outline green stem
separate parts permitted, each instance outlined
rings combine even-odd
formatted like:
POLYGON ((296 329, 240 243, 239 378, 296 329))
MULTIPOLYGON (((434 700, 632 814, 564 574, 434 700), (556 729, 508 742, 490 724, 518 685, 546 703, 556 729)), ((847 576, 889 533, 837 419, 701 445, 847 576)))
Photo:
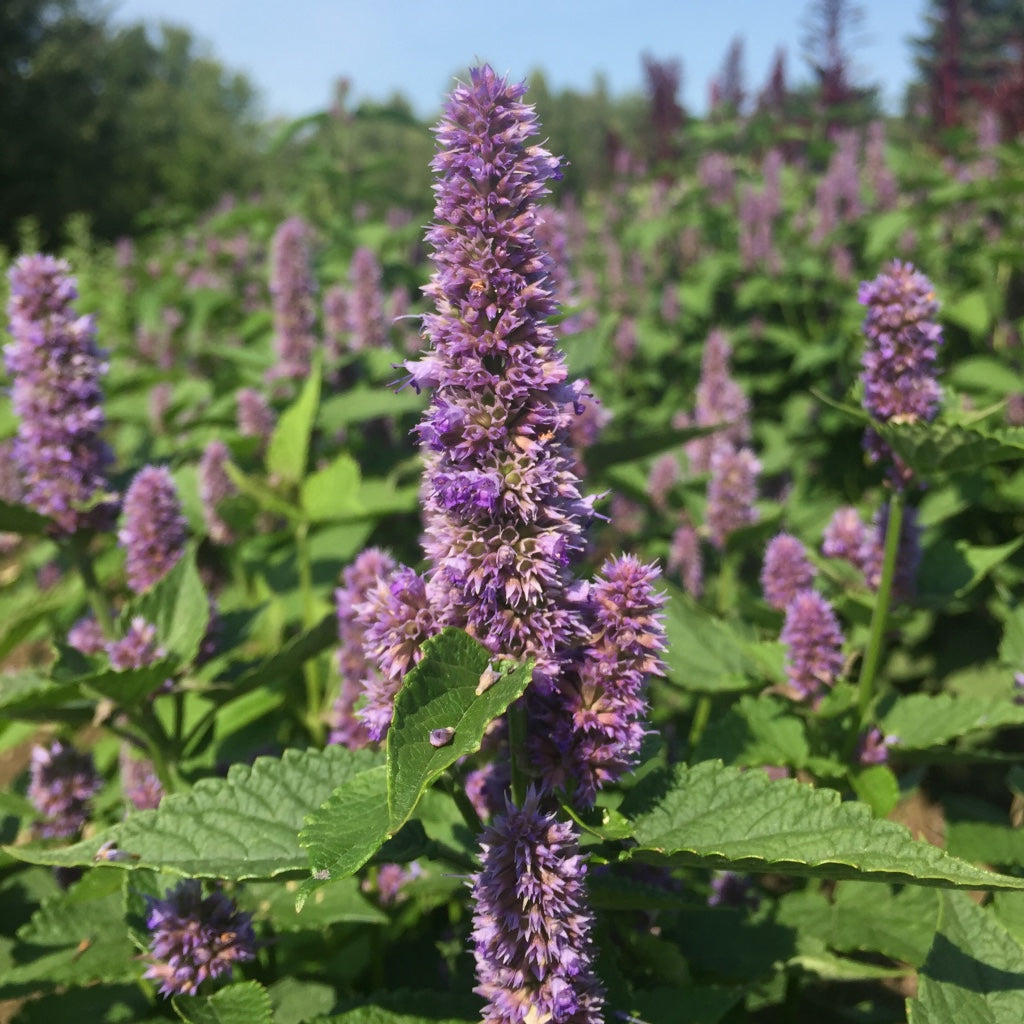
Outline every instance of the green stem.
MULTIPOLYGON (((311 556, 308 538, 308 524, 300 521, 295 528, 296 556, 302 602, 302 624, 304 631, 316 624, 315 596, 313 586, 311 556)), ((303 664, 306 693, 306 725, 315 742, 322 743, 324 738, 325 724, 323 717, 325 690, 318 658, 311 658, 303 664)))
POLYGON ((869 638, 862 665, 858 686, 858 707, 861 726, 865 726, 868 712, 873 698, 875 678, 882 651, 902 528, 903 514, 903 494, 899 491, 894 491, 889 504, 884 550, 882 572, 871 620, 869 638))
POLYGON ((75 537, 70 540, 70 550, 84 584, 95 617, 102 631, 107 638, 114 639, 115 635, 113 615, 105 594, 99 584, 91 557, 88 551, 86 542, 79 538, 75 537))
POLYGON ((465 823, 474 834, 478 834, 484 827, 475 808, 469 799, 462 784, 448 773, 446 779, 447 790, 452 797, 465 823))
POLYGON ((517 807, 522 808, 525 801, 527 790, 527 781, 516 753, 524 748, 526 739, 526 713, 521 701, 517 701, 509 709, 507 713, 508 727, 508 740, 511 774, 511 789, 513 801, 517 807))
POLYGON ((698 744, 709 719, 712 706, 711 697, 703 694, 698 700, 688 739, 691 756, 698 744))

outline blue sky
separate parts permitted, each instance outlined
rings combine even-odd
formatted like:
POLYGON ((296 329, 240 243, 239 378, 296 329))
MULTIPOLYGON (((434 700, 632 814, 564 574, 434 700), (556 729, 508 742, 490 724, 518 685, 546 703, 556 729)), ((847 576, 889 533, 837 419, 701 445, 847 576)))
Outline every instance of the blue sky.
MULTIPOLYGON (((492 0, 291 0, 112 0, 115 22, 166 21, 185 25, 229 68, 245 72, 261 91, 265 114, 295 116, 327 107, 336 78, 349 77, 356 98, 385 98, 395 91, 404 92, 420 115, 434 116, 455 75, 474 63, 487 60, 499 71, 520 79, 533 69, 543 68, 552 87, 590 88, 596 73, 603 73, 613 94, 642 88, 641 54, 683 61, 685 105, 698 112, 706 108, 707 88, 734 36, 744 36, 748 89, 758 90, 767 76, 776 46, 785 45, 790 82, 807 77, 799 46, 808 0, 553 0, 497 3, 492 0)), ((907 37, 920 32, 927 0, 860 0, 865 14, 856 58, 862 81, 881 84, 886 104, 895 110, 912 69, 907 37)))

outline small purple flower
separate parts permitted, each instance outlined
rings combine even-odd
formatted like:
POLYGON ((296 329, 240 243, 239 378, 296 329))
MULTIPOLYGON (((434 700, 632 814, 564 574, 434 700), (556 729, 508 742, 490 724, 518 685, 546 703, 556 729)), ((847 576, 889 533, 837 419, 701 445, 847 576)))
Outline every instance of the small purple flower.
MULTIPOLYGON (((904 506, 892 586, 893 601, 905 603, 912 601, 916 591, 916 579, 921 560, 920 530, 915 507, 904 506)), ((865 530, 865 534, 858 558, 858 563, 864 575, 865 581, 872 590, 877 590, 881 581, 889 508, 888 503, 874 515, 871 527, 865 530)))
POLYGON ((361 245, 354 251, 349 273, 350 287, 348 310, 351 338, 350 344, 353 351, 382 347, 387 342, 387 330, 384 318, 383 297, 381 290, 381 280, 382 274, 380 264, 372 250, 361 245))
POLYGON ((684 522, 674 531, 667 561, 668 572, 678 574, 682 581, 685 590, 695 599, 699 599, 703 592, 703 563, 699 536, 695 528, 688 522, 684 522))
POLYGON ((234 533, 228 525, 218 514, 217 507, 221 501, 237 493, 237 489, 227 472, 226 466, 230 461, 230 454, 224 442, 215 439, 209 442, 204 450, 199 466, 199 493, 202 504, 203 518, 210 540, 217 544, 227 545, 234 542, 234 533))
POLYGON ((711 891, 707 899, 708 906, 721 906, 737 908, 746 907, 756 911, 760 904, 760 898, 754 887, 754 883, 750 876, 726 870, 713 872, 711 883, 711 891))
MULTIPOLYGON (((877 278, 860 286, 857 300, 868 308, 863 327, 867 342, 862 358, 865 408, 874 419, 882 422, 909 423, 932 420, 938 411, 942 395, 935 369, 938 347, 942 342, 942 329, 934 320, 939 307, 932 283, 910 264, 895 260, 886 266, 877 278)), ((890 479, 898 487, 906 487, 914 474, 870 428, 865 437, 865 446, 872 462, 882 459, 891 461, 890 479)))
POLYGON ((750 413, 750 402, 730 373, 731 347, 723 330, 715 329, 709 333, 703 349, 700 379, 697 385, 694 421, 697 426, 719 425, 723 428, 712 435, 695 439, 687 443, 686 448, 692 472, 703 473, 710 469, 712 456, 715 450, 727 443, 729 447, 738 448, 745 444, 751 436, 750 413))
POLYGON ((730 445, 721 444, 713 451, 710 461, 711 476, 708 485, 707 496, 706 519, 712 543, 719 548, 723 548, 729 535, 735 531, 757 521, 758 514, 754 504, 757 498, 758 478, 761 467, 757 458, 749 448, 733 449, 730 445))
POLYGON ((378 903, 382 906, 393 906, 405 899, 407 895, 404 890, 408 883, 421 876, 423 872, 418 863, 414 862, 407 866, 397 863, 383 863, 377 869, 375 884, 368 879, 363 882, 361 888, 368 893, 376 891, 378 903))
POLYGON ((680 476, 679 464, 674 454, 666 453, 654 462, 649 473, 647 489, 654 507, 662 512, 666 509, 668 495, 680 476))
POLYGON ((12 342, 3 348, 7 369, 13 378, 12 407, 20 419, 14 454, 20 467, 26 505, 53 519, 65 535, 84 527, 106 528, 110 519, 111 506, 95 504, 107 489, 106 473, 113 456, 101 434, 105 423, 100 380, 107 368, 95 341, 95 325, 91 316, 76 317, 72 307, 78 293, 67 262, 40 254, 19 257, 9 272, 11 294, 8 306, 12 342))
POLYGON ((780 639, 787 646, 786 659, 786 671, 792 686, 800 698, 816 702, 824 691, 832 687, 843 669, 842 647, 844 639, 832 606, 824 597, 811 590, 804 590, 796 595, 786 608, 785 620, 780 639))
POLYGON ((276 418, 263 393, 253 388, 244 388, 239 390, 236 397, 237 403, 237 424, 239 432, 242 436, 259 438, 265 443, 269 441, 276 424, 276 418))
POLYGON ((1024 705, 1024 672, 1017 671, 1014 675, 1014 681, 1013 685, 1014 695, 1014 703, 1018 705, 1024 705))
POLYGON ((112 668, 118 671, 145 667, 158 661, 167 654, 158 644, 156 627, 141 617, 137 616, 131 620, 128 630, 122 639, 107 644, 106 649, 112 668))
POLYGON ((842 559, 860 568, 861 564, 861 555, 866 536, 866 526, 856 509, 850 506, 844 506, 837 508, 825 529, 822 548, 822 552, 826 557, 842 559))
POLYGON ((816 571, 809 561, 805 547, 796 537, 786 533, 780 533, 771 540, 766 548, 760 579, 762 590, 766 601, 775 608, 784 610, 797 593, 810 588, 816 571))
POLYGON ((861 735, 858 739, 855 755, 856 762, 862 766, 887 764, 889 756, 889 748, 897 741, 897 737, 893 735, 884 735, 879 728, 873 726, 861 735))
POLYGON ((159 992, 166 997, 183 994, 194 995, 206 980, 231 975, 235 963, 255 959, 256 941, 250 914, 239 911, 233 900, 221 891, 216 891, 204 898, 202 894, 202 882, 197 879, 187 879, 180 882, 161 899, 147 895, 147 926, 152 933, 145 977, 159 982, 159 992))
POLYGON ((85 655, 94 655, 105 651, 107 640, 97 620, 90 614, 76 621, 68 632, 67 641, 69 645, 85 655))
POLYGON ((155 809, 159 805, 164 793, 162 784, 156 774, 151 761, 135 757, 130 751, 127 745, 122 745, 119 758, 122 792, 127 803, 137 810, 155 809))
POLYGON ((34 824, 33 831, 38 838, 70 838, 79 833, 89 817, 90 801, 100 788, 102 781, 96 772, 92 756, 56 739, 49 747, 35 746, 32 751, 28 792, 29 800, 45 819, 34 824))
POLYGON ((487 821, 504 809, 511 779, 510 759, 506 750, 501 757, 487 762, 479 768, 470 771, 466 776, 465 785, 466 794, 481 821, 487 821))
POLYGON ((130 589, 137 594, 146 591, 166 576, 182 557, 185 549, 187 524, 182 512, 174 480, 166 467, 145 466, 135 475, 124 496, 122 525, 118 533, 119 541, 126 551, 126 575, 130 589))
POLYGON ((603 991, 593 969, 592 918, 587 908, 584 884, 586 868, 572 824, 540 810, 537 794, 530 790, 520 810, 509 802, 505 811, 481 835, 481 869, 471 878, 475 907, 472 933, 478 982, 474 991, 487 1001, 483 1014, 485 1021, 508 1024, 547 1020, 561 1024, 598 1024, 602 1019, 603 991))
POLYGON ((311 266, 311 228, 299 216, 284 220, 275 233, 271 248, 271 273, 270 286, 274 317, 274 340, 277 362, 268 375, 272 378, 305 378, 309 374, 311 359, 317 343, 315 333, 316 310, 314 304, 316 285, 311 266))

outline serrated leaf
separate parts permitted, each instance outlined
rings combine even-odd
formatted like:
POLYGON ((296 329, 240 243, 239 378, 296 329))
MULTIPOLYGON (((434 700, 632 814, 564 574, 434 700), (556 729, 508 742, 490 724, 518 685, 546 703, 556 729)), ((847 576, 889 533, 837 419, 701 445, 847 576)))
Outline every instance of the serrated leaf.
MULTIPOLYGON (((286 499, 265 482, 243 472, 232 463, 228 463, 225 468, 231 480, 243 495, 254 500, 263 510, 283 517, 292 522, 300 522, 303 518, 301 510, 286 499)), ((230 514, 232 502, 237 500, 237 496, 228 496, 220 504, 228 507, 228 519, 232 518, 230 514)), ((237 510, 242 514, 247 511, 244 506, 237 510)))
POLYGON ((669 599, 664 608, 664 622, 668 643, 664 659, 671 679, 684 689, 690 691, 715 693, 750 689, 759 685, 757 661, 746 654, 746 639, 728 624, 711 616, 675 587, 666 587, 669 599))
POLYGON ((148 666, 119 671, 111 668, 76 680, 83 693, 93 692, 114 701, 121 706, 127 707, 147 697, 162 686, 177 668, 176 660, 167 658, 148 666))
POLYGON ((172 1001, 175 1011, 186 1024, 272 1024, 272 1013, 269 993, 257 981, 247 981, 230 985, 210 996, 176 996, 172 1001))
POLYGON ((25 1001, 17 1011, 16 1024, 55 1024, 59 1022, 87 1022, 91 1024, 166 1024, 167 1017, 153 1007, 137 984, 101 984, 72 988, 61 992, 25 1001))
POLYGON ((833 930, 829 938, 831 946, 842 952, 874 952, 918 966, 924 961, 932 941, 938 919, 939 895, 935 890, 919 886, 907 886, 887 899, 881 898, 876 883, 845 881, 836 886, 833 899, 833 930))
POLYGON ((319 360, 313 365, 297 400, 282 413, 268 444, 266 463, 268 474, 283 481, 296 484, 304 478, 305 474, 312 431, 320 398, 321 380, 319 360))
POLYGON ((334 988, 327 984, 290 977, 286 977, 267 988, 272 1007, 274 1024, 303 1024, 328 1013, 335 1004, 337 998, 334 988))
POLYGON ((1011 557, 1024 543, 1024 536, 1004 544, 993 546, 977 546, 961 540, 953 543, 940 543, 927 548, 916 578, 922 600, 934 604, 943 604, 952 598, 961 598, 977 586, 991 571, 1011 557))
POLYGON ((988 430, 956 424, 918 422, 914 423, 872 423, 872 427, 895 452, 920 476, 927 477, 937 473, 973 470, 985 465, 1024 458, 1024 428, 1012 427, 996 430, 988 430))
POLYGON ((394 720, 387 737, 388 795, 391 834, 407 820, 425 789, 456 761, 478 750, 487 727, 524 692, 532 677, 533 663, 499 663, 484 646, 459 629, 447 629, 424 643, 422 659, 406 678, 396 698, 394 720), (430 741, 435 730, 455 730, 445 744, 437 745, 430 741), (493 662, 495 679, 479 694, 482 678, 493 662))
POLYGON ((301 506, 310 522, 324 522, 356 516, 362 513, 363 507, 359 499, 361 477, 358 463, 348 455, 343 453, 323 469, 309 476, 303 481, 301 491, 301 506))
POLYGON ((300 914, 296 909, 296 901, 299 885, 298 881, 251 883, 246 886, 241 904, 244 909, 252 909, 262 918, 269 918, 276 933, 317 930, 334 923, 387 924, 390 919, 380 908, 371 903, 363 893, 358 879, 349 877, 329 886, 318 889, 305 903, 300 914))
POLYGON ((349 1004, 343 1011, 315 1024, 471 1024, 479 1020, 479 1000, 449 991, 445 993, 434 991, 415 992, 407 990, 397 990, 378 994, 364 999, 354 1006, 349 1004))
POLYGON ((991 1024, 1017 1024, 1024 1019, 1024 949, 1002 925, 993 913, 978 906, 966 894, 946 893, 942 896, 939 931, 919 975, 918 996, 907 1003, 908 1024, 946 1024, 957 1021, 991 1024))
POLYGON ((125 629, 133 617, 140 616, 156 627, 159 645, 182 665, 187 665, 195 658, 206 631, 210 613, 208 596, 195 564, 195 549, 190 547, 171 571, 150 590, 135 599, 121 617, 121 624, 125 629))
POLYGON ((5 717, 34 719, 45 718, 54 713, 57 708, 70 702, 80 703, 82 715, 91 715, 91 704, 82 698, 81 690, 77 682, 57 683, 32 670, 23 670, 18 672, 0 674, 0 709, 5 717))
POLYGON ((1010 699, 957 697, 946 694, 912 694, 899 699, 885 713, 880 724, 883 734, 896 736, 894 748, 906 750, 925 750, 940 746, 952 740, 979 731, 985 731, 1007 726, 1024 724, 1024 706, 1014 704, 1010 699))
POLYGON ((804 724, 791 710, 792 705, 768 696, 755 697, 747 695, 741 698, 733 708, 709 724, 703 734, 694 757, 695 762, 719 758, 726 763, 746 766, 785 765, 795 768, 804 767, 810 754, 804 724))
POLYGON ((618 1013, 611 1019, 624 1019, 628 1021, 642 1021, 647 1024, 717 1024, 743 997, 743 989, 711 986, 686 988, 661 988, 639 991, 632 994, 628 1007, 628 1016, 618 1013))
POLYGON ((189 792, 167 795, 156 810, 140 811, 85 841, 59 850, 33 844, 5 848, 12 856, 29 862, 59 866, 92 865, 100 847, 111 842, 122 855, 115 865, 123 869, 149 868, 183 876, 242 880, 274 877, 283 873, 307 870, 309 860, 296 839, 305 816, 325 801, 341 780, 354 776, 380 758, 376 753, 331 746, 324 750, 286 751, 282 758, 260 758, 251 766, 234 764, 225 779, 204 779, 189 792))
POLYGON ((878 764, 865 767, 851 773, 850 781, 857 798, 871 808, 876 817, 883 818, 889 814, 899 801, 900 795, 899 782, 890 767, 878 764))
POLYGON ((959 888, 996 889, 1024 889, 1024 880, 988 872, 961 861, 928 844, 914 840, 906 829, 892 822, 875 820, 866 804, 842 800, 834 790, 817 790, 791 779, 772 780, 760 772, 745 772, 710 761, 690 767, 682 766, 644 778, 618 809, 632 821, 636 846, 630 853, 643 859, 687 865, 843 879, 848 878, 959 888))

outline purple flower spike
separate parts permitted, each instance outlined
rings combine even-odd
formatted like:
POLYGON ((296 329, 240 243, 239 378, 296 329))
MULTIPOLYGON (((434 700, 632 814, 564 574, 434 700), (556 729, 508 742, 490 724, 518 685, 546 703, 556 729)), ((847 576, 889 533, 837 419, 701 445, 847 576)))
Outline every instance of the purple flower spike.
POLYGON ((243 388, 237 392, 237 423, 239 432, 242 436, 259 438, 265 443, 269 441, 276 424, 276 417, 262 392, 252 388, 243 388))
POLYGON ((70 646, 87 655, 94 655, 102 652, 106 649, 107 640, 97 620, 93 616, 89 615, 78 620, 68 632, 67 641, 70 646))
POLYGON ((154 809, 159 806, 164 790, 151 761, 135 757, 130 751, 127 745, 122 745, 119 757, 122 791, 126 801, 137 810, 154 809))
POLYGON ((277 362, 268 375, 272 378, 305 378, 309 373, 312 354, 316 346, 315 326, 316 314, 314 299, 316 286, 311 267, 311 228, 300 218, 294 217, 282 222, 272 240, 270 289, 273 302, 274 324, 274 339, 277 362))
POLYGON ((164 899, 146 896, 148 908, 147 925, 151 932, 149 964, 144 976, 159 982, 159 992, 166 997, 183 994, 194 995, 205 980, 231 975, 235 963, 255 959, 256 941, 250 914, 239 911, 227 894, 217 891, 204 898, 202 894, 202 883, 196 879, 186 879, 168 891, 164 899))
POLYGON ((810 589, 816 571, 809 561, 804 546, 798 539, 787 533, 780 533, 771 540, 766 548, 760 580, 765 599, 771 606, 783 611, 799 591, 810 589))
POLYGON ((889 748, 896 743, 897 737, 893 735, 884 735, 878 727, 872 727, 859 737, 856 749, 855 758, 857 763, 863 766, 886 764, 889 758, 889 748))
POLYGON ((348 312, 351 335, 350 345, 353 351, 382 347, 387 342, 387 329, 384 317, 383 298, 381 287, 382 272, 379 262, 371 249, 361 246, 354 251, 349 273, 350 285, 350 296, 348 312))
POLYGON ((700 539, 695 528, 689 522, 685 522, 674 531, 671 543, 667 563, 669 573, 676 573, 681 577, 685 591, 698 600, 703 592, 703 562, 700 545, 700 539))
POLYGON ((205 448, 199 464, 199 492, 202 505, 204 522, 210 538, 213 543, 227 545, 234 542, 234 533, 228 525, 218 514, 217 509, 219 502, 237 493, 237 489, 227 472, 226 466, 230 461, 230 454, 225 444, 219 440, 212 440, 205 448))
POLYGON ((523 1024, 527 1021, 550 1021, 559 1024, 599 1024, 602 1020, 603 992, 592 967, 591 915, 587 909, 584 882, 586 868, 572 824, 540 811, 537 794, 530 790, 521 810, 509 803, 504 814, 481 834, 481 870, 472 877, 472 888, 475 904, 473 937, 478 983, 474 991, 487 1001, 482 1018, 492 1024, 523 1024))
POLYGON ((785 620, 780 639, 787 646, 786 669, 790 682, 800 698, 815 702, 824 691, 832 687, 843 668, 842 648, 844 639, 832 606, 824 597, 811 590, 804 590, 796 595, 787 607, 785 620))
POLYGON ((711 477, 708 484, 707 496, 706 519, 712 542, 718 548, 723 548, 729 535, 738 529, 756 522, 759 515, 754 505, 757 497, 758 478, 761 466, 753 452, 747 448, 736 450, 727 445, 719 445, 711 455, 710 464, 711 477))
POLYGON ((413 386, 433 388, 432 404, 417 430, 426 461, 424 487, 425 551, 433 566, 427 589, 439 626, 463 626, 494 651, 515 657, 537 655, 542 662, 573 643, 583 630, 577 613, 564 602, 569 563, 583 548, 582 531, 592 517, 592 501, 581 496, 569 430, 584 406, 585 386, 571 383, 549 319, 556 311, 550 258, 538 244, 539 201, 547 192, 547 182, 559 175, 559 161, 540 146, 529 143, 539 130, 533 108, 521 102, 526 87, 510 84, 486 67, 471 70, 471 84, 456 86, 437 132, 435 225, 428 232, 435 270, 427 290, 437 311, 424 317, 424 334, 433 346, 420 360, 407 364, 413 386))
POLYGON ((117 671, 146 667, 160 660, 166 653, 158 644, 156 627, 141 617, 137 616, 132 619, 128 630, 122 639, 108 644, 106 648, 111 665, 117 671))
MULTIPOLYGON (((867 342, 862 359, 865 408, 874 419, 883 422, 908 423, 933 420, 938 411, 942 393, 935 376, 937 350, 942 341, 942 329, 934 320, 939 307, 932 283, 910 264, 896 260, 887 265, 875 280, 861 284, 857 300, 868 308, 863 327, 867 342)), ((896 487, 905 488, 913 478, 912 472, 870 428, 865 437, 865 446, 872 461, 891 461, 890 479, 896 487)))
POLYGON ((146 591, 166 576, 183 555, 186 542, 186 524, 171 473, 164 467, 145 466, 136 474, 124 496, 122 525, 117 536, 126 552, 126 574, 129 587, 137 594, 146 591))
POLYGON ((822 548, 822 552, 826 557, 843 559, 860 568, 862 551, 867 533, 867 529, 857 510, 849 505, 837 508, 825 530, 822 548))
POLYGON ((53 519, 64 534, 71 534, 81 527, 106 528, 109 524, 111 506, 94 504, 107 488, 106 472, 113 457, 101 434, 105 421, 100 380, 107 368, 95 341, 95 326, 91 316, 76 317, 72 305, 78 294, 67 262, 39 254, 20 257, 9 272, 11 294, 8 306, 12 342, 3 348, 7 369, 13 378, 12 407, 20 418, 14 456, 20 467, 26 505, 53 519))
POLYGON ((692 471, 697 474, 707 472, 711 467, 711 458, 714 451, 727 441, 731 448, 741 447, 749 440, 751 432, 750 419, 750 402, 731 375, 730 367, 731 347, 724 332, 719 329, 710 331, 703 350, 700 380, 697 387, 694 419, 697 426, 723 425, 715 434, 688 442, 686 449, 692 471))
POLYGON ((43 816, 44 820, 35 824, 33 831, 38 838, 68 838, 76 835, 88 820, 90 800, 100 788, 101 780, 96 772, 91 755, 79 751, 57 740, 48 747, 37 746, 32 749, 28 796, 32 804, 43 816))

